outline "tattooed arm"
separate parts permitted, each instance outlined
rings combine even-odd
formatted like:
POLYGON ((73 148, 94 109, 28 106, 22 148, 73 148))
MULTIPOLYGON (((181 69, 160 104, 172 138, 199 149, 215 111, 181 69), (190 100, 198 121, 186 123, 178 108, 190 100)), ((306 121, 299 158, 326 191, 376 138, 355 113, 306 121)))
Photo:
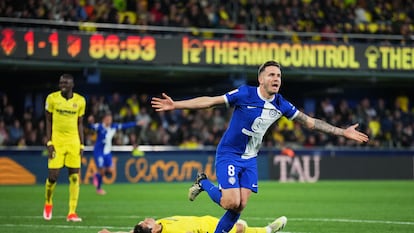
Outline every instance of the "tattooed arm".
POLYGON ((360 142, 367 142, 368 140, 368 136, 356 130, 356 127, 358 127, 358 124, 355 124, 345 129, 339 128, 319 119, 313 118, 301 112, 300 111, 294 119, 294 121, 298 122, 303 125, 309 129, 316 130, 334 135, 339 136, 343 136, 349 139, 351 139, 360 142))

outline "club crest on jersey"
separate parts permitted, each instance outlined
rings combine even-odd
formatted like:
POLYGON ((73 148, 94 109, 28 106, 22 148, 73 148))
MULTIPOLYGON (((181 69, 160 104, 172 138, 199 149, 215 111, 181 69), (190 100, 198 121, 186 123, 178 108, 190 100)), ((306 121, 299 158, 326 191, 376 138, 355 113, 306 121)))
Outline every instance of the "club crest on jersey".
POLYGON ((273 118, 275 117, 279 117, 277 116, 281 115, 281 113, 275 109, 271 109, 269 112, 269 116, 273 118))
POLYGON ((73 108, 77 108, 79 106, 75 103, 73 103, 73 108))
POLYGON ((236 181, 235 177, 230 177, 229 176, 228 181, 231 185, 234 185, 236 181))

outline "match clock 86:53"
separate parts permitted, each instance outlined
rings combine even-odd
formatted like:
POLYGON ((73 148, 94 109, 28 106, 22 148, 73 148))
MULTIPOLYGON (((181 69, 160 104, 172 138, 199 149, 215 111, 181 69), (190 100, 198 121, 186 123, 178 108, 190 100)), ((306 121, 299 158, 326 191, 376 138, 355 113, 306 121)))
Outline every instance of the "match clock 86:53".
POLYGON ((110 60, 139 60, 150 61, 154 59, 156 54, 156 47, 155 49, 156 42, 153 37, 127 36, 123 41, 119 36, 112 34, 106 36, 99 34, 95 34, 90 36, 89 43, 90 41, 89 50, 89 56, 94 59, 99 59, 106 58, 110 60))

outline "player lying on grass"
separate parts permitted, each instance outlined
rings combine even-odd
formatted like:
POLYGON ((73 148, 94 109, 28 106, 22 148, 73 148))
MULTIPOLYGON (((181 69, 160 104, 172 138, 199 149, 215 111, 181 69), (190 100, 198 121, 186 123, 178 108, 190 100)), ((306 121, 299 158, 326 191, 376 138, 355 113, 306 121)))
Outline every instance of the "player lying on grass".
MULTIPOLYGON (((146 218, 135 225, 134 229, 128 232, 112 232, 106 229, 101 230, 97 233, 203 233, 214 232, 214 231, 220 219, 207 215, 205 216, 174 216, 163 218, 156 220, 153 218, 146 218)), ((268 225, 264 227, 249 227, 246 221, 239 219, 229 233, 274 233, 284 228, 287 222, 287 218, 283 216, 278 218, 268 225)))

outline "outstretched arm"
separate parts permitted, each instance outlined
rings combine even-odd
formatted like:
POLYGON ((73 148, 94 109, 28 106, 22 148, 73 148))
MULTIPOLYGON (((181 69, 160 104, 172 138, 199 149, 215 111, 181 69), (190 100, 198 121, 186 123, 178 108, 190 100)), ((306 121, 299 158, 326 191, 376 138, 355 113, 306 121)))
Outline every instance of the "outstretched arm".
POLYGON ((225 100, 223 96, 222 95, 218 96, 209 97, 209 96, 198 97, 186 100, 176 101, 175 101, 170 97, 164 93, 161 94, 163 98, 153 97, 151 101, 152 106, 155 110, 156 111, 167 111, 177 109, 201 109, 208 108, 219 105, 225 104, 225 100))
POLYGON ((345 129, 334 126, 326 122, 319 119, 313 118, 301 112, 299 112, 297 116, 293 119, 296 121, 300 123, 306 127, 310 129, 312 129, 338 136, 343 136, 349 139, 356 140, 354 141, 361 142, 367 142, 369 139, 367 135, 363 133, 356 130, 359 124, 355 124, 345 129))

